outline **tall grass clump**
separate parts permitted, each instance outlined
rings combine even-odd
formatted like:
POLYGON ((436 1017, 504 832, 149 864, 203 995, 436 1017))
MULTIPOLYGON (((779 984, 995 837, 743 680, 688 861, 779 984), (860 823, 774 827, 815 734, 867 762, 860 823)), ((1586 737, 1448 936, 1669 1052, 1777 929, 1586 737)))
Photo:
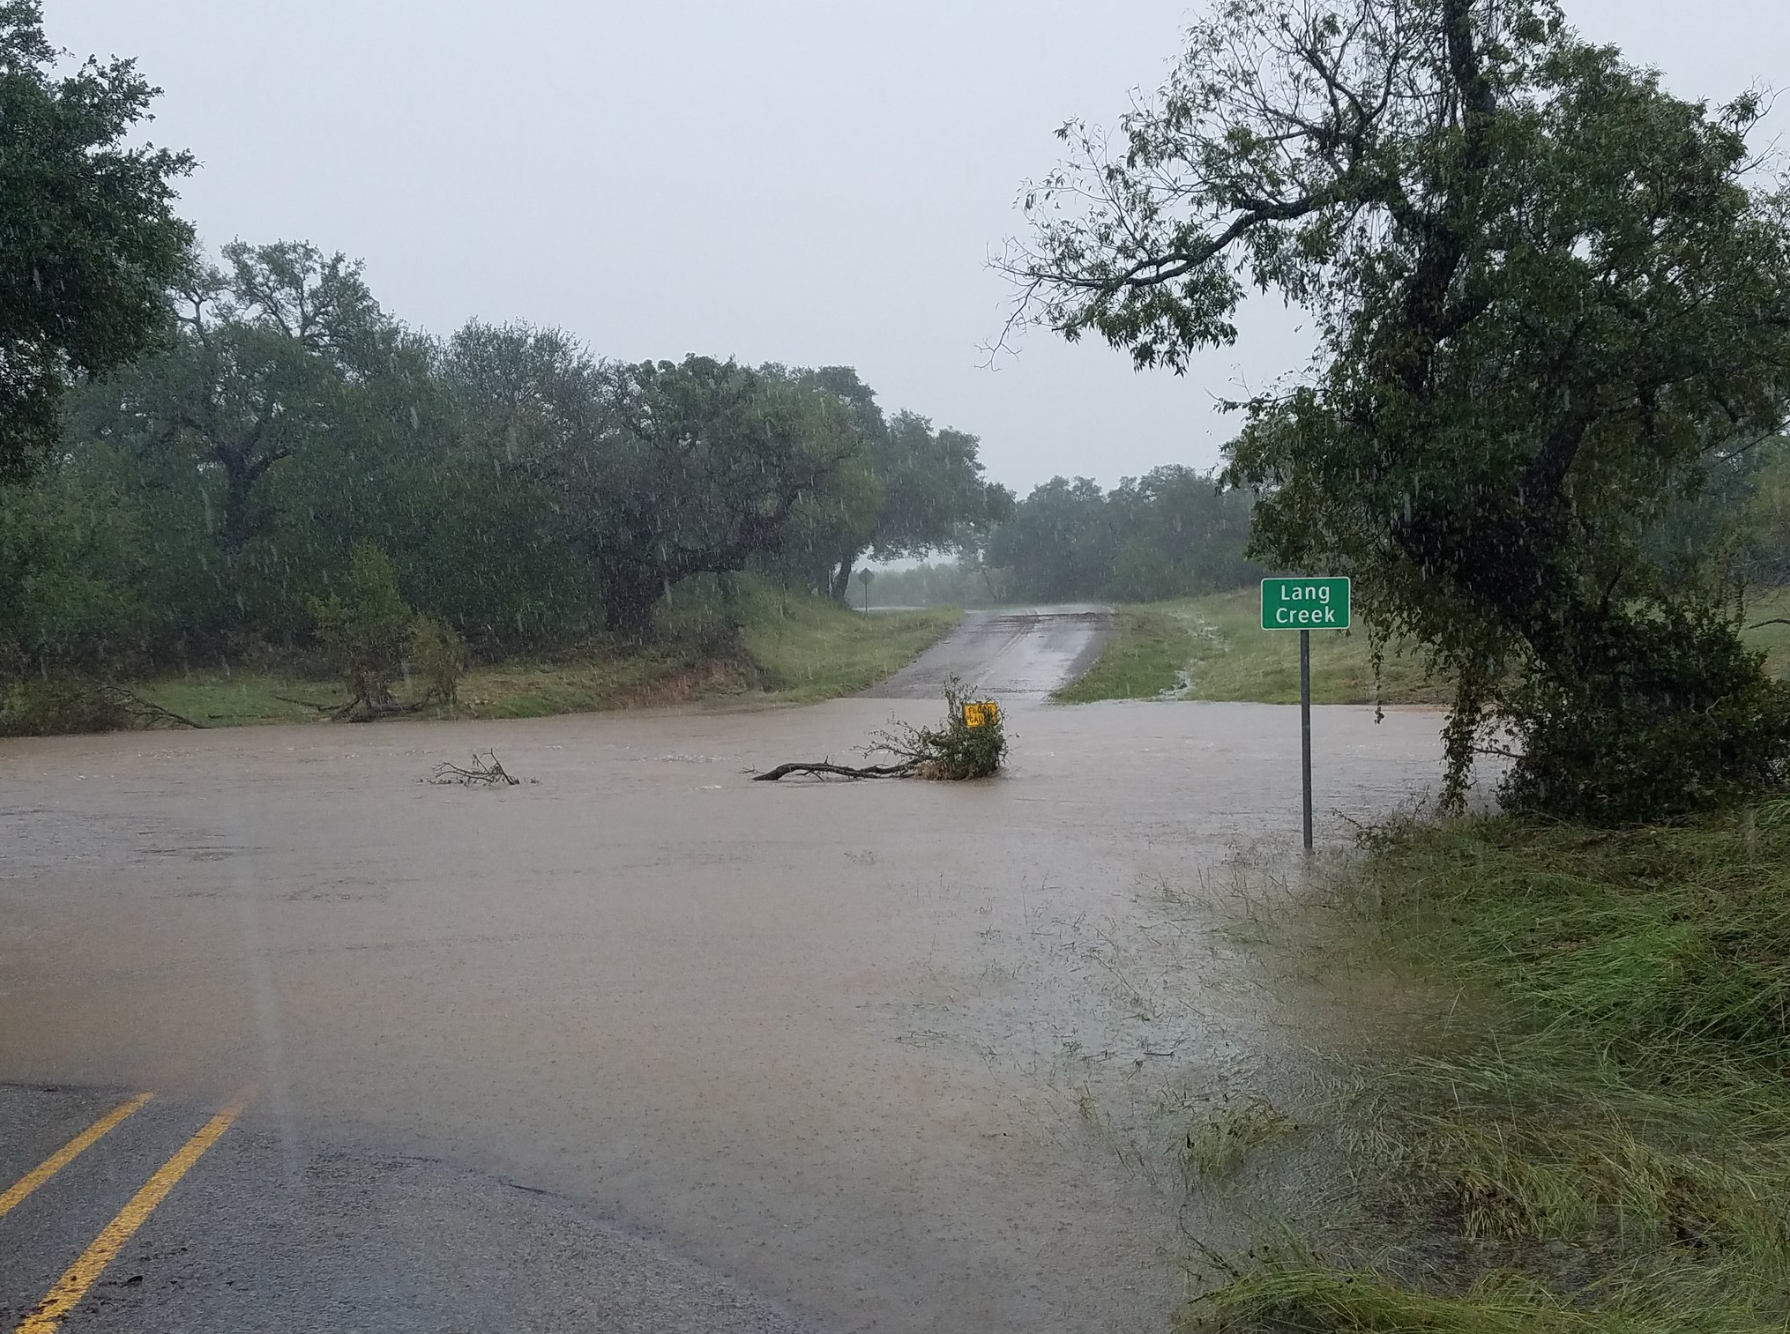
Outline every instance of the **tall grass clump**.
POLYGON ((1494 818, 1442 826, 1410 825, 1380 836, 1344 891, 1378 955, 1441 986, 1453 1018, 1428 1026, 1434 1039, 1395 1066, 1372 1072, 1349 1118, 1363 1227, 1346 1253, 1283 1257, 1244 1268, 1189 1311, 1189 1328, 1331 1331, 1758 1331, 1790 1328, 1790 803, 1779 800, 1688 823, 1611 830, 1494 818))

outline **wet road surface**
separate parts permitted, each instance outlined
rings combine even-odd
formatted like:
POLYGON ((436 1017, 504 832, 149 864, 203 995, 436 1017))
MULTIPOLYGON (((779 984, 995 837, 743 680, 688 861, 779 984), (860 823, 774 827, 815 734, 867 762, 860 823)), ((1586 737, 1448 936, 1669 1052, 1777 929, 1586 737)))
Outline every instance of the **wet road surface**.
POLYGON ((939 699, 945 681, 954 676, 974 693, 991 695, 1010 702, 1039 701, 1065 683, 1077 679, 1091 667, 1115 632, 1114 613, 1107 607, 1086 605, 970 611, 951 633, 897 673, 865 694, 870 698, 939 699))
MULTIPOLYGON (((1214 892, 1210 874, 1239 846, 1289 849, 1298 832, 1297 711, 1263 706, 1156 703, 1010 709, 1011 771, 984 784, 752 784, 746 774, 780 760, 846 756, 891 715, 931 722, 932 702, 859 698, 803 709, 603 715, 492 723, 303 727, 5 742, 0 806, 0 1083, 157 1091, 159 1097, 64 1171, 97 1175, 50 1182, 0 1222, 0 1298, 12 1314, 34 1303, 181 1137, 250 1084, 254 1099, 107 1268, 114 1308, 141 1314, 112 1328, 250 1328, 232 1310, 287 1327, 486 1328, 491 1320, 428 1320, 457 1288, 537 1293, 507 1324, 522 1329, 870 1330, 1109 1331, 1163 1328, 1180 1296, 1182 1196, 1126 1165, 1111 1138, 1147 1078, 1182 1089, 1243 1090, 1284 1067, 1297 1039, 1216 938, 1161 954, 1151 908, 1169 886, 1186 901, 1214 892), (527 785, 501 791, 422 783, 435 763, 490 747, 527 785)), ((1433 786, 1438 750, 1435 714, 1316 711, 1320 837, 1433 786)), ((7 1143, 1 1190, 103 1098, 7 1143)), ((80 1307, 65 1328, 102 1327, 80 1307)))
MULTIPOLYGON (((651 1238, 619 1227, 578 1201, 410 1154, 339 1151, 311 1144, 292 1155, 277 1132, 235 1124, 213 1142, 69 1308, 60 1327, 151 1334, 172 1330, 249 1334, 318 1331, 406 1334, 453 1330, 597 1330, 632 1334, 801 1334, 801 1323, 651 1238)), ((216 1110, 157 1098, 131 1113, 0 1218, 0 1329, 24 1323, 112 1217, 210 1120, 216 1110)), ((98 1122, 135 1101, 131 1092, 17 1086, 0 1088, 0 1180, 18 1181, 98 1122)))

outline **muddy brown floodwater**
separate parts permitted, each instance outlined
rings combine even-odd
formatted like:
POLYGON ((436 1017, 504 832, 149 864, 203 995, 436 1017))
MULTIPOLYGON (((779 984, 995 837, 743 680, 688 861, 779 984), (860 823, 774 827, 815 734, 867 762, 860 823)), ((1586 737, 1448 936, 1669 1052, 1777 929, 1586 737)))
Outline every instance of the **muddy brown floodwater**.
MULTIPOLYGON (((1147 703, 1011 709, 1012 768, 987 783, 753 784, 747 772, 775 761, 845 755, 892 716, 933 720, 936 703, 858 698, 802 709, 633 713, 493 723, 283 727, 4 743, 0 756, 0 1081, 95 1082, 215 1098, 255 1079, 259 1118, 296 1146, 321 1139, 440 1155, 595 1202, 831 1327, 844 1330, 1133 1331, 1162 1328, 1181 1294, 1176 1193, 1126 1165, 1102 1132, 1134 1072, 1240 1089, 1287 1050, 1268 999, 1241 985, 1224 949, 1171 977, 1124 949, 1165 885, 1194 896, 1237 844, 1289 846, 1298 821, 1297 711, 1262 706, 1147 703), (422 783, 434 763, 490 747, 527 785, 498 791, 422 783)), ((1320 828, 1341 837, 1337 814, 1372 816, 1434 782, 1437 717, 1330 707, 1315 714, 1320 828)))

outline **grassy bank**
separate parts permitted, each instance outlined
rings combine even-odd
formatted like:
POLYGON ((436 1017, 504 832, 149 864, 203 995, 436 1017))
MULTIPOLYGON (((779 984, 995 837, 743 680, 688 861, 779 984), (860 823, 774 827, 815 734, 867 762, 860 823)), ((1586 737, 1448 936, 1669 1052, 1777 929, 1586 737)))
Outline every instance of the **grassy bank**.
POLYGON ((1790 801, 1694 825, 1613 832, 1492 820, 1402 832, 1353 870, 1343 895, 1372 958, 1433 983, 1449 1001, 1424 1023, 1425 1049, 1370 1073, 1344 1120, 1362 1128, 1351 1144, 1358 1217, 1316 1251, 1286 1240, 1188 1311, 1188 1329, 1338 1331, 1757 1333, 1790 1323, 1790 801))
MULTIPOLYGON (((1259 592, 1252 588, 1195 599, 1120 607, 1115 639, 1089 673, 1056 694, 1058 700, 1072 703, 1111 699, 1185 698, 1202 700, 1296 703, 1299 697, 1299 637, 1295 633, 1266 631, 1259 626, 1259 592)), ((1315 703, 1370 703, 1375 699, 1375 685, 1365 631, 1313 633, 1312 638, 1312 686, 1315 703)), ((1416 656, 1388 653, 1378 687, 1378 699, 1386 704, 1446 702, 1446 687, 1428 678, 1416 656)))
MULTIPOLYGON (((1299 696, 1298 634, 1260 628, 1258 590, 1251 588, 1197 599, 1120 607, 1116 638, 1089 673, 1056 694, 1058 701, 1076 703, 1110 699, 1184 698, 1198 700, 1297 703, 1299 696)), ((1447 683, 1430 677, 1416 651, 1388 652, 1376 685, 1365 630, 1312 634, 1312 694, 1314 702, 1329 704, 1446 704, 1451 696, 1447 683)), ((1790 674, 1790 625, 1757 623, 1790 616, 1790 589, 1759 594, 1748 605, 1746 640, 1767 653, 1767 670, 1779 676, 1790 674)))
MULTIPOLYGON (((808 702, 856 692, 891 673, 941 637, 962 615, 957 609, 941 608, 866 616, 823 599, 790 593, 744 578, 731 600, 702 588, 677 597, 660 619, 659 638, 645 646, 603 642, 540 660, 514 660, 473 666, 461 680, 455 716, 483 718, 529 717, 731 697, 777 702, 808 702)), ((220 667, 133 684, 138 696, 207 726, 313 721, 343 697, 338 681, 300 673, 220 667)), ((401 700, 421 696, 422 682, 400 682, 394 694, 401 700)), ((447 711, 433 708, 417 716, 446 717, 447 711)))

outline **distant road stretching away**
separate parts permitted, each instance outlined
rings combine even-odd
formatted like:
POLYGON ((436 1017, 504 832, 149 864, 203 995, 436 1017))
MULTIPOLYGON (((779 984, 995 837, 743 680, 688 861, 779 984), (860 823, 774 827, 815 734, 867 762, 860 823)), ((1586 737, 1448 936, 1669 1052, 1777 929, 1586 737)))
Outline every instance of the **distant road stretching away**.
POLYGON ((956 675, 970 689, 1012 702, 1040 702, 1053 691, 1081 676, 1091 667, 1114 634, 1115 617, 1111 607, 1088 604, 971 611, 949 635, 885 681, 865 692, 867 698, 906 699, 938 697, 948 676, 956 675))

